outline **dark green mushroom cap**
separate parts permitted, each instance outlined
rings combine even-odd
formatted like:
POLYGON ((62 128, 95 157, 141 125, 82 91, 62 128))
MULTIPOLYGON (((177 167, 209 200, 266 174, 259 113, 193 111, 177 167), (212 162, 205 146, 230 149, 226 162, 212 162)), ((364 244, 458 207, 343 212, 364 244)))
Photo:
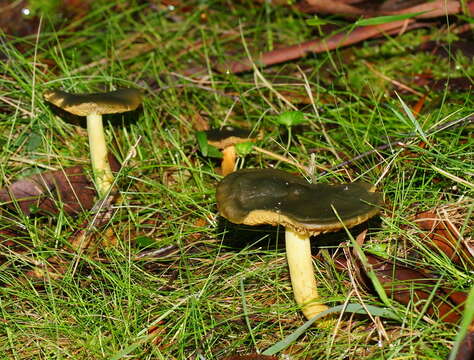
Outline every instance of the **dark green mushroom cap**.
POLYGON ((340 230, 343 226, 350 227, 360 224, 378 213, 382 201, 381 194, 369 191, 372 186, 366 183, 355 183, 334 185, 320 184, 310 184, 303 178, 295 176, 283 171, 272 169, 245 169, 230 174, 224 178, 218 186, 216 195, 218 208, 221 215, 233 223, 250 225, 267 224, 288 226, 297 232, 315 235, 321 233, 340 230), (343 223, 336 217, 335 210, 343 223))
POLYGON ((254 139, 250 137, 252 132, 249 130, 231 126, 225 126, 221 129, 213 129, 205 131, 207 138, 209 144, 221 149, 243 142, 254 141, 254 139))
POLYGON ((87 116, 93 114, 99 115, 119 113, 135 110, 140 105, 142 100, 141 94, 138 90, 129 88, 103 93, 79 94, 73 94, 58 90, 52 90, 46 91, 43 95, 45 100, 62 109, 75 115, 82 116, 87 116))

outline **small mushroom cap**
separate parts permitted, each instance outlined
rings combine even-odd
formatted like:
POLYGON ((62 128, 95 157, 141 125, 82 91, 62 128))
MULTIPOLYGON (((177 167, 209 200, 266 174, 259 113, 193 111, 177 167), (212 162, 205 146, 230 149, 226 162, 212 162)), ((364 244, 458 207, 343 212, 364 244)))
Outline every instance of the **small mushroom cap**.
POLYGON ((66 111, 75 115, 82 116, 87 116, 93 114, 99 115, 119 113, 135 110, 142 102, 140 91, 130 88, 126 88, 110 92, 102 93, 80 94, 73 94, 58 90, 52 90, 46 91, 43 95, 45 100, 66 111))
POLYGON ((231 126, 226 126, 221 129, 212 129, 205 132, 207 137, 208 143, 220 149, 222 149, 236 144, 256 140, 250 137, 251 131, 244 129, 231 126))
POLYGON ((372 186, 366 183, 356 183, 332 185, 324 184, 310 184, 303 178, 295 176, 283 171, 272 169, 245 169, 233 173, 224 178, 217 187, 217 206, 221 215, 233 223, 251 225, 267 224, 276 225, 280 224, 291 228, 295 231, 314 235, 321 233, 339 230, 345 226, 349 228, 357 225, 376 215, 379 211, 378 205, 382 203, 380 194, 369 191, 372 186), (336 217, 335 210, 342 222, 336 217))

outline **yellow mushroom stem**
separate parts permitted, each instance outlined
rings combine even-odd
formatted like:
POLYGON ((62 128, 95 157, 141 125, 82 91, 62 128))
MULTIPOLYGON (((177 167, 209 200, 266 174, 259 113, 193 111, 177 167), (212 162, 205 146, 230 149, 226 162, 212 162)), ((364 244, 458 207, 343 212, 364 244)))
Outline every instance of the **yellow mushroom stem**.
POLYGON ((301 307, 303 313, 307 319, 310 319, 319 313, 328 309, 326 305, 320 303, 314 272, 311 253, 310 240, 310 236, 305 234, 298 233, 286 227, 285 236, 287 261, 289 266, 290 276, 296 303, 301 307))
POLYGON ((234 171, 237 155, 235 149, 236 148, 232 145, 227 147, 222 150, 223 157, 221 165, 222 175, 225 176, 233 172, 234 171))
POLYGON ((87 116, 87 129, 88 133, 92 167, 93 167, 94 176, 97 190, 100 197, 105 196, 108 192, 113 183, 114 179, 107 156, 107 147, 104 134, 102 118, 102 115, 92 114, 87 116))

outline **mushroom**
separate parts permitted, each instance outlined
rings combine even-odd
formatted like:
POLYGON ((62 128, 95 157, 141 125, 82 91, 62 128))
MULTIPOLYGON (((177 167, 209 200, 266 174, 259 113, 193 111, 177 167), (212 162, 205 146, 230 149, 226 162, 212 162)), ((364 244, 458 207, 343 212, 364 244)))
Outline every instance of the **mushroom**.
POLYGON ((237 154, 236 153, 235 145, 241 143, 253 141, 256 140, 250 137, 251 132, 248 130, 231 126, 226 126, 221 129, 213 129, 205 131, 207 138, 209 144, 217 148, 222 150, 223 157, 221 165, 222 175, 228 175, 234 171, 237 154))
POLYGON ((120 113, 131 111, 136 109, 141 103, 141 95, 138 90, 130 88, 126 88, 104 93, 78 94, 73 94, 58 90, 52 90, 46 91, 43 95, 45 100, 63 110, 75 115, 87 117, 87 128, 92 165, 98 193, 102 197, 107 194, 113 182, 114 178, 107 157, 107 149, 103 127, 102 115, 120 113))
POLYGON ((319 299, 313 268, 310 245, 310 236, 355 226, 378 214, 381 201, 381 194, 370 191, 372 186, 366 183, 356 183, 332 185, 324 184, 310 184, 304 179, 283 171, 272 169, 246 169, 237 171, 225 177, 218 185, 216 195, 218 209, 221 215, 232 223, 250 225, 270 224, 284 226, 287 258, 295 300, 302 310, 306 318, 310 319, 328 308, 319 299))

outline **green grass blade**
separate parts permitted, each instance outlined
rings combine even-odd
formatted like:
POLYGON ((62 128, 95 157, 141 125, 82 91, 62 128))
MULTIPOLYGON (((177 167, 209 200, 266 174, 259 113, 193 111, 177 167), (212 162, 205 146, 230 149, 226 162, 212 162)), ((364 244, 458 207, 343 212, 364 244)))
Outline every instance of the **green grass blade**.
POLYGON ((474 320, 474 286, 470 291, 467 300, 465 304, 464 316, 461 322, 460 329, 457 335, 450 355, 448 360, 455 360, 461 343, 463 339, 466 335, 468 331, 469 326, 474 320))
MULTIPOLYGON (((420 135, 424 142, 428 144, 428 140, 425 133, 419 123, 416 119, 412 111, 411 110, 401 98, 398 94, 397 92, 396 94, 401 104, 404 111, 408 117, 410 121, 414 127, 416 132, 420 135)), ((405 121, 403 117, 399 114, 397 112, 396 114, 399 118, 400 116, 403 121, 405 121)))
POLYGON ((315 321, 329 314, 338 313, 371 314, 372 316, 376 316, 399 321, 399 317, 392 311, 388 309, 369 305, 363 305, 353 303, 345 305, 339 305, 331 308, 313 317, 292 333, 263 352, 262 355, 273 355, 285 349, 298 339, 315 321))
POLYGON ((364 19, 359 19, 361 20, 356 21, 355 26, 366 26, 379 25, 392 22, 404 20, 408 19, 413 18, 420 15, 426 13, 424 12, 418 12, 414 13, 397 15, 394 15, 382 16, 364 19))

